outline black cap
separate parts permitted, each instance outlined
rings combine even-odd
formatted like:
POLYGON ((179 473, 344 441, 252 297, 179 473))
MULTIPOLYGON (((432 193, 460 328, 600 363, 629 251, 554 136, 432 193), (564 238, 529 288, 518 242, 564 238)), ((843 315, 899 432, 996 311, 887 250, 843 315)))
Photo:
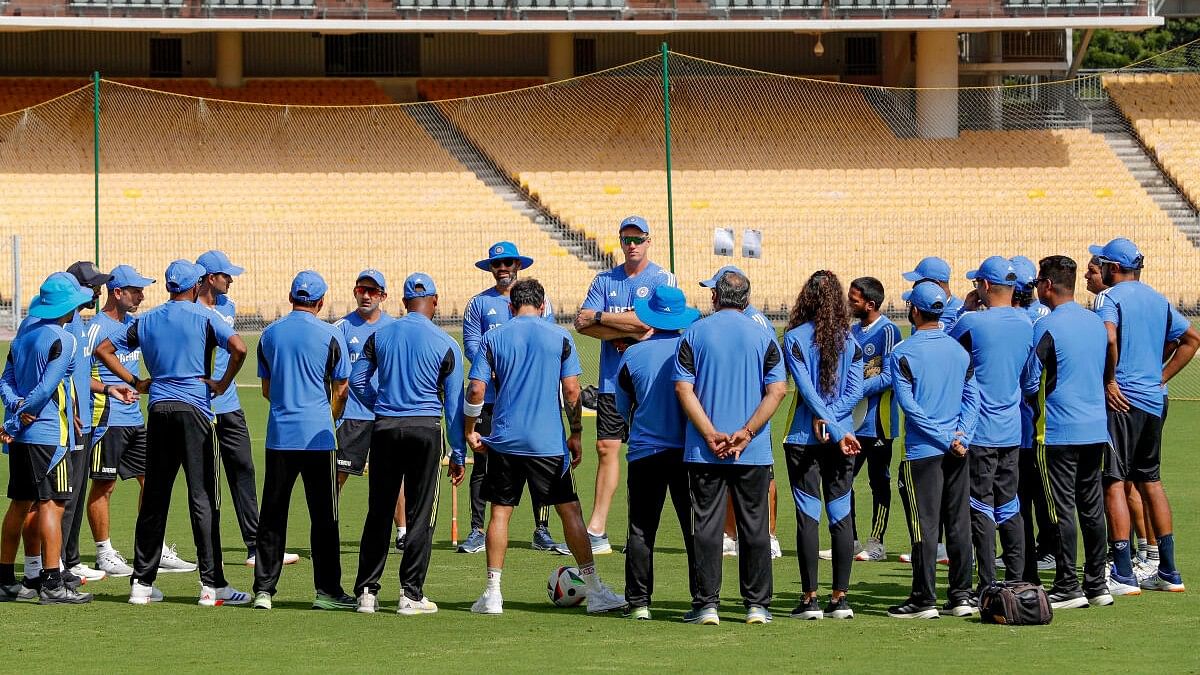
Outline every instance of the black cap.
POLYGON ((68 267, 66 271, 76 277, 81 286, 85 286, 95 288, 100 286, 112 279, 112 275, 102 272, 93 262, 87 261, 77 261, 68 267))

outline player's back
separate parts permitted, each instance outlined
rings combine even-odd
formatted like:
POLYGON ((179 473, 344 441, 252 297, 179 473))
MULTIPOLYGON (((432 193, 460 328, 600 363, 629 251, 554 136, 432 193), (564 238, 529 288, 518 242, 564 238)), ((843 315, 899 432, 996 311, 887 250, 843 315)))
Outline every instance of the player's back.
POLYGON ((617 378, 618 399, 625 395, 631 401, 633 412, 629 434, 627 459, 632 461, 658 450, 683 448, 686 419, 675 394, 673 376, 675 358, 681 335, 675 332, 656 333, 646 340, 630 346, 623 355, 622 365, 617 378))
POLYGON ((1116 380, 1122 392, 1134 407, 1158 415, 1162 412, 1162 356, 1165 343, 1178 335, 1180 324, 1186 329, 1186 322, 1162 295, 1149 286, 1139 281, 1124 281, 1114 285, 1096 297, 1095 310, 1102 320, 1117 326, 1118 346, 1118 360, 1116 370, 1116 380))
MULTIPOLYGON (((940 432, 951 433, 962 411, 965 384, 971 370, 970 356, 955 340, 941 330, 919 330, 899 344, 892 352, 889 363, 892 370, 893 390, 903 386, 900 380, 904 380, 911 389, 914 401, 940 432)), ((904 422, 906 457, 912 459, 943 453, 949 449, 950 439, 947 435, 933 436, 925 430, 916 428, 906 415, 904 422)), ((902 408, 904 399, 898 396, 902 408)))
POLYGON ((444 377, 454 370, 461 361, 456 342, 423 314, 412 312, 380 329, 369 339, 379 381, 378 395, 375 404, 375 414, 394 417, 429 416, 438 417, 442 415, 443 385, 444 377))
POLYGON ((273 449, 331 449, 335 447, 330 401, 330 382, 348 378, 349 362, 341 332, 308 312, 295 310, 265 328, 258 347, 259 376, 270 379, 269 413, 267 447, 273 449))
POLYGON ((1032 346, 1032 325, 1024 311, 1010 306, 1004 306, 963 314, 950 333, 970 353, 980 397, 979 421, 974 436, 974 444, 992 447, 1016 447, 1021 444, 1020 375, 1032 346))
POLYGON ((1038 427, 1038 442, 1046 444, 1073 444, 1105 442, 1108 438, 1103 382, 1107 333, 1100 318, 1072 301, 1058 306, 1035 326, 1034 341, 1035 363, 1040 364, 1039 372, 1028 374, 1039 378, 1040 423, 1038 427))

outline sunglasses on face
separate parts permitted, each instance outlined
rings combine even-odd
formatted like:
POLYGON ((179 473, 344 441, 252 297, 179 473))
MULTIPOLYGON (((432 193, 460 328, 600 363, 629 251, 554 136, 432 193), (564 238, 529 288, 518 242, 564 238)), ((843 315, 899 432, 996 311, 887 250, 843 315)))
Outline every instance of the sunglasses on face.
POLYGON ((384 292, 383 290, 376 287, 372 287, 361 285, 354 286, 354 293, 358 295, 363 295, 371 297, 383 296, 384 292))
POLYGON ((514 258, 504 258, 490 261, 489 264, 491 268, 496 269, 504 267, 512 267, 516 265, 518 261, 514 258))
POLYGON ((643 244, 648 241, 649 237, 627 236, 620 237, 621 245, 629 245, 638 246, 643 244))

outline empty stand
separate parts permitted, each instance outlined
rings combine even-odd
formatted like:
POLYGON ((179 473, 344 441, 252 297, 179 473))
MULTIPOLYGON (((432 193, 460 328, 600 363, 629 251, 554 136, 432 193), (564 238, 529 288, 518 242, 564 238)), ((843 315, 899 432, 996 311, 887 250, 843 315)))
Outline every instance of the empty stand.
POLYGON ((546 78, 422 78, 417 81, 417 93, 420 100, 429 101, 451 99, 497 93, 532 87, 545 84, 546 78))
POLYGON ((1200 204, 1200 73, 1156 73, 1115 75, 1104 77, 1104 84, 1111 98, 1128 118, 1147 148, 1153 152, 1163 169, 1183 191, 1193 206, 1200 204))

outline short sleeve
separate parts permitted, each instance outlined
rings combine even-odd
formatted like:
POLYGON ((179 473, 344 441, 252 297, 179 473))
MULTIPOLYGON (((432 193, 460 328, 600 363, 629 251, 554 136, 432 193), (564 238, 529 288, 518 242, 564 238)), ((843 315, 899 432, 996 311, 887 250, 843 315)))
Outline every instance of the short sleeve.
POLYGON ((264 351, 264 347, 269 341, 268 333, 264 333, 260 339, 256 348, 257 360, 257 374, 260 379, 269 379, 271 376, 271 370, 264 351))
POLYGON ((493 331, 484 337, 479 355, 471 363, 468 379, 485 382, 491 382, 493 374, 493 341, 490 337, 496 333, 493 331))
POLYGON ((330 343, 330 379, 334 381, 344 381, 349 379, 351 369, 351 365, 348 347, 344 336, 341 331, 333 331, 334 335, 330 343))
POLYGON ((233 328, 230 326, 215 312, 206 312, 208 316, 206 318, 219 347, 223 349, 228 349, 228 342, 231 337, 236 334, 233 328))
POLYGON ((787 374, 783 362, 781 351, 777 342, 772 339, 768 343, 763 362, 764 384, 767 385, 786 380, 787 374))
POLYGON ((560 378, 573 377, 582 374, 582 370, 577 350, 573 341, 570 335, 564 335, 563 338, 560 373, 560 378))
POLYGON ((604 287, 602 275, 597 275, 594 279, 590 287, 581 308, 596 311, 603 311, 605 306, 604 287))
POLYGON ((108 338, 117 351, 129 353, 137 349, 140 343, 138 336, 138 328, 139 322, 136 320, 131 323, 123 330, 116 330, 111 333, 108 338))
POLYGON ((1172 305, 1169 305, 1169 321, 1167 334, 1168 340, 1174 341, 1179 339, 1187 330, 1190 326, 1188 319, 1172 305))
POLYGON ((673 381, 694 383, 696 378, 696 369, 694 349, 691 343, 692 336, 685 334, 680 341, 675 360, 675 368, 673 377, 673 381))
POLYGON ((1102 321, 1118 326, 1120 325, 1120 320, 1116 305, 1107 293, 1101 293, 1096 298, 1094 306, 1095 311, 1102 321))

